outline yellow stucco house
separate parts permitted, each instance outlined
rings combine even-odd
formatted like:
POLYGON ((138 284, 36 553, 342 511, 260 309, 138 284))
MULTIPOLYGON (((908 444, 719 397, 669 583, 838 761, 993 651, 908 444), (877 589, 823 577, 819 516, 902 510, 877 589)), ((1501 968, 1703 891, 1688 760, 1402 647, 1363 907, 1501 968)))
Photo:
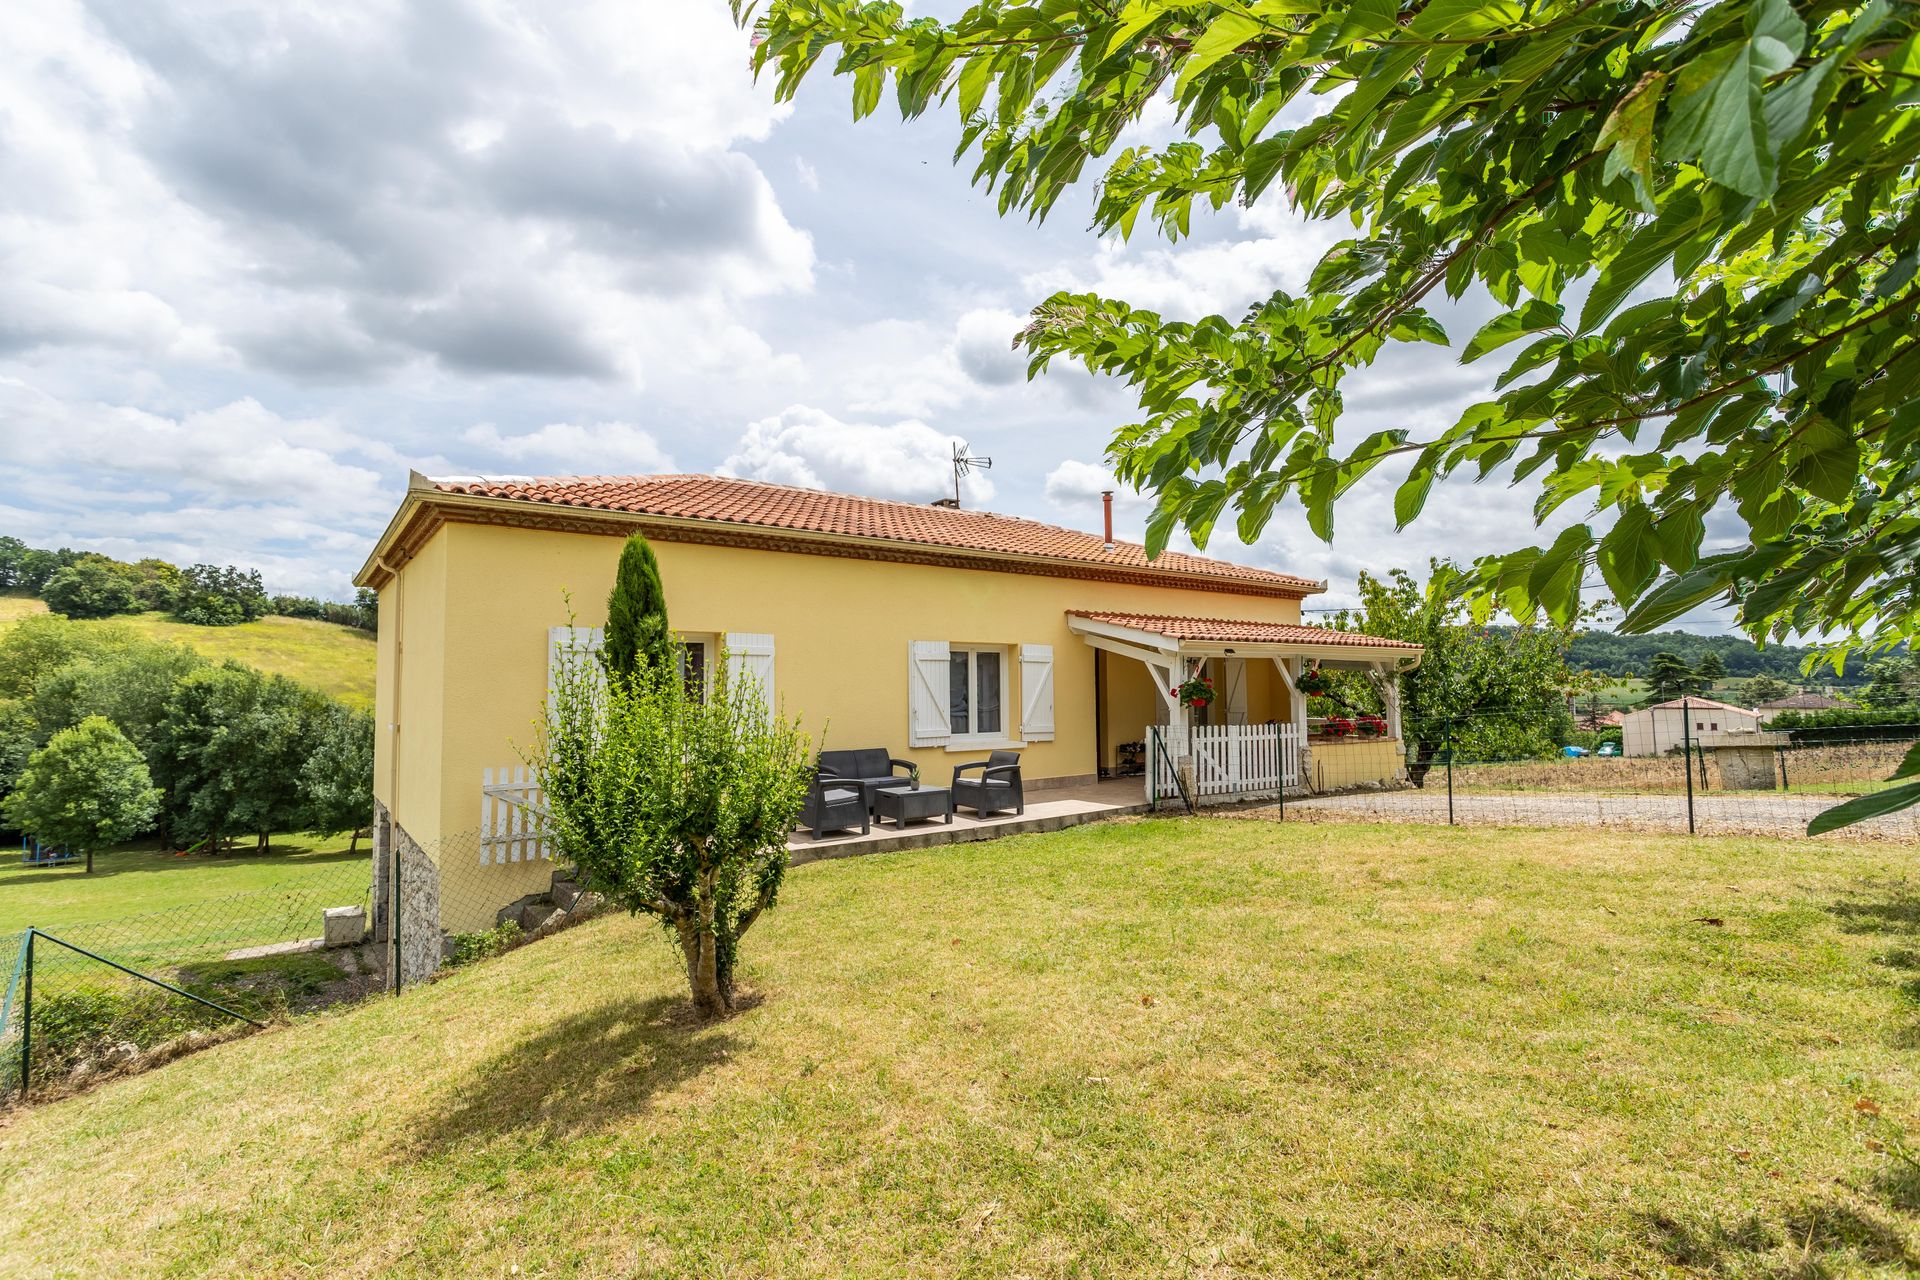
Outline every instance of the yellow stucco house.
MULTIPOLYGON (((1154 756, 1163 790, 1182 780, 1209 796, 1392 780, 1401 770, 1395 674, 1418 662, 1417 646, 1301 625, 1301 606, 1324 582, 1171 551, 1149 562, 1141 545, 988 512, 865 498, 709 475, 430 479, 418 475, 356 581, 379 592, 376 861, 395 843, 432 863, 479 828, 483 784, 516 764, 540 714, 555 646, 572 642, 566 593, 571 592, 575 628, 598 629, 623 539, 636 530, 651 539, 659 561, 671 619, 695 665, 725 660, 747 671, 828 747, 885 747, 943 783, 953 766, 997 748, 1019 750, 1028 793, 1127 772, 1154 756), (1314 741, 1294 681, 1308 664, 1358 667, 1378 677, 1387 696, 1389 735, 1372 741, 1314 741), (1170 695, 1171 685, 1194 671, 1210 673, 1222 695, 1196 725, 1170 695), (1157 752, 1139 749, 1158 728, 1157 752)), ((489 865, 500 886, 471 903, 435 903, 441 928, 483 928, 496 906, 536 887, 545 867, 489 865)))

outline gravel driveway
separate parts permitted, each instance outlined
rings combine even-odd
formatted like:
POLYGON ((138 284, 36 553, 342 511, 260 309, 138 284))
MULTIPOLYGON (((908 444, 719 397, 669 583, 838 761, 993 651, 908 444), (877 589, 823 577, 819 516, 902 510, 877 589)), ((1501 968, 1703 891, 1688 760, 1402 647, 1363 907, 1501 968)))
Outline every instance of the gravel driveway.
MULTIPOLYGON (((1454 821, 1460 825, 1596 828, 1686 832, 1687 802, 1684 793, 1640 796, 1583 792, 1501 792, 1456 794, 1453 801, 1454 821)), ((1845 797, 1755 792, 1697 794, 1694 801, 1695 831, 1700 834, 1779 836, 1802 836, 1808 820, 1845 797)), ((1286 804, 1287 820, 1448 822, 1448 801, 1444 788, 1318 797, 1286 804)), ((1920 842, 1920 808, 1865 822, 1835 835, 1920 842)), ((1278 816, 1274 809, 1245 810, 1246 816, 1278 816)))

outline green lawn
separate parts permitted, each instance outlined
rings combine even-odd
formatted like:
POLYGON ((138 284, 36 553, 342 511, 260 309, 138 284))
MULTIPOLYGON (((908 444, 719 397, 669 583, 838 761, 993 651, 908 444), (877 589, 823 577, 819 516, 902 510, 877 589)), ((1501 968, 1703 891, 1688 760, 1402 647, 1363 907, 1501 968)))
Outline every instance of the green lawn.
POLYGON ((657 928, 611 916, 415 989, 245 1039, 17 1116, 0 1131, 0 1203, 29 1206, 60 1187, 59 1211, 0 1213, 0 1273, 12 1275, 755 1276, 1896 1276, 1920 1267, 1920 1181, 1881 1150, 1920 1105, 1920 888, 1910 848, 1399 827, 1276 825, 1185 818, 802 866, 745 947, 750 1006, 719 1026, 690 1025, 675 957, 657 928))
MULTIPOLYGON (((183 643, 216 661, 232 658, 270 673, 283 674, 358 707, 370 708, 373 700, 376 642, 370 633, 321 621, 273 616, 230 627, 201 627, 174 622, 161 612, 103 619, 99 625, 123 625, 155 640, 183 643)), ((0 627, 29 614, 46 612, 43 602, 16 596, 0 597, 0 627)))
POLYGON ((0 936, 19 932, 30 925, 88 946, 104 946, 114 959, 132 963, 145 959, 178 960, 252 943, 318 935, 320 921, 313 904, 329 894, 329 906, 364 902, 370 880, 368 843, 363 838, 358 853, 350 853, 348 837, 278 836, 270 853, 176 857, 148 842, 97 854, 91 875, 78 863, 57 867, 26 867, 11 849, 0 863, 0 936))

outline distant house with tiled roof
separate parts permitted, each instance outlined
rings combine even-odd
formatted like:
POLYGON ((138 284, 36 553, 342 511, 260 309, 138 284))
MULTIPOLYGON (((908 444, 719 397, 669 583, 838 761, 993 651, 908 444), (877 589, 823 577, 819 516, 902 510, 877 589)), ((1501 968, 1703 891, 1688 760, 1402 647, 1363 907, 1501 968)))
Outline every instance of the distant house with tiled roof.
MULTIPOLYGON (((417 476, 356 581, 380 594, 376 837, 427 850, 476 827, 486 771, 512 765, 539 714, 555 645, 593 642, 624 536, 639 531, 653 543, 686 663, 720 675, 743 672, 833 747, 881 747, 916 764, 929 784, 947 782, 952 766, 996 749, 1020 751, 1027 789, 1091 781, 1136 763, 1152 730, 1191 735, 1196 786, 1236 787, 1257 774, 1277 789, 1393 779, 1401 770, 1395 673, 1419 662, 1419 646, 1301 624, 1301 601, 1326 587, 1316 579, 1171 550, 1149 560, 1142 546, 1112 536, 948 505, 891 501, 711 475, 441 478, 417 476), (1377 675, 1388 702, 1389 733, 1312 741, 1297 678, 1309 665, 1341 666, 1377 675), (1179 704, 1171 689, 1191 674, 1211 677, 1220 696, 1201 713, 1179 704), (1260 746, 1232 759, 1201 753, 1202 731, 1260 746)), ((445 901, 445 928, 480 928, 491 918, 445 901)), ((542 868, 504 866, 497 874, 536 887, 542 868)))
POLYGON ((1785 712, 1813 712, 1848 708, 1854 704, 1825 694, 1809 692, 1801 692, 1782 698, 1760 703, 1756 709, 1762 724, 1770 723, 1777 716, 1785 712))
POLYGON ((1710 734, 1757 732, 1762 725, 1757 711, 1703 697, 1668 700, 1627 714, 1622 720, 1623 754, 1627 756, 1657 756, 1682 747, 1689 741, 1710 734))

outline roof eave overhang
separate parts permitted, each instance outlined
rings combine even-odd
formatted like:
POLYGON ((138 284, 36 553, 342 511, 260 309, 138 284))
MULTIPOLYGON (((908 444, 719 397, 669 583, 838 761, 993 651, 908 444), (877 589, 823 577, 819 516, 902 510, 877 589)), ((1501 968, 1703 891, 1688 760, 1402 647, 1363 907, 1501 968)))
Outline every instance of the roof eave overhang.
POLYGON ((1100 647, 1134 656, 1149 654, 1171 658, 1228 656, 1247 657, 1304 657, 1327 661, 1353 661, 1370 665, 1392 663, 1399 672, 1417 669, 1425 652, 1421 646, 1342 645, 1310 642, 1266 640, 1233 641, 1183 640, 1150 630, 1121 625, 1069 613, 1069 629, 1100 647))
POLYGON ((1046 574, 1078 578, 1108 578, 1266 598, 1302 599, 1326 590, 1325 581, 1276 582, 1145 567, 1117 566, 1060 557, 1002 553, 888 539, 784 529, 718 520, 629 512, 444 492, 419 473, 411 473, 408 493, 355 578, 356 585, 380 588, 441 523, 460 520, 545 527, 561 522, 591 531, 640 532, 663 541, 716 541, 731 535, 768 544, 786 544, 795 551, 912 561, 936 558, 972 568, 1046 574))

